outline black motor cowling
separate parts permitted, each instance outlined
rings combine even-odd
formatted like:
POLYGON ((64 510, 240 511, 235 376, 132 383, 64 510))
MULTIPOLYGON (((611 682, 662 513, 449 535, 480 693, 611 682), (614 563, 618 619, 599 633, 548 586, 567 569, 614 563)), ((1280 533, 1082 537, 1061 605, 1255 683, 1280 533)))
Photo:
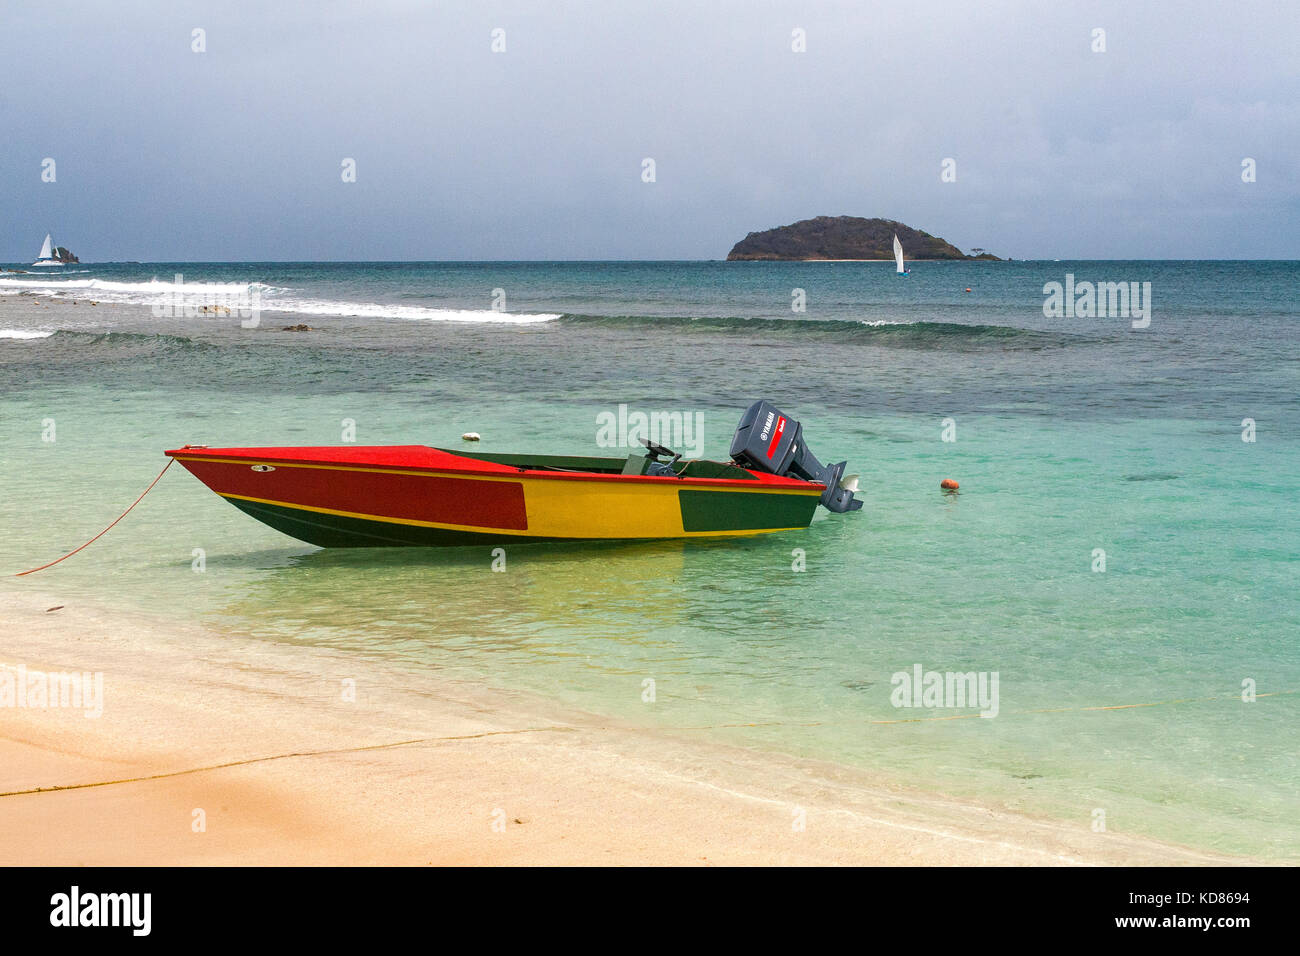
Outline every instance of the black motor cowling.
POLYGON ((862 508, 862 502, 855 500, 856 483, 851 481, 841 485, 847 462, 823 466, 803 443, 801 424, 785 415, 768 401, 760 400, 751 405, 743 415, 733 437, 730 452, 733 461, 745 468, 824 484, 826 488, 821 497, 821 504, 832 512, 843 513, 862 508))

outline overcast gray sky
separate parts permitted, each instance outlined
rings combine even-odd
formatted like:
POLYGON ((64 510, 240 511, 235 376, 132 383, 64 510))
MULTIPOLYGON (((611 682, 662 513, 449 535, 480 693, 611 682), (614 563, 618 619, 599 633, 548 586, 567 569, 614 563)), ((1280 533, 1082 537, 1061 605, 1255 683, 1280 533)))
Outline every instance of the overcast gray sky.
POLYGON ((86 260, 721 258, 745 233, 820 214, 895 218, 953 242, 1019 258, 1300 258, 1300 2, 1122 2, 594 2, 80 2, 6 3, 0 34, 0 261, 30 261, 47 231, 86 260), (1256 160, 1257 182, 1242 182, 1242 159, 1256 160), (206 30, 206 53, 192 52, 193 29, 206 30), (356 183, 340 178, 344 158, 356 160, 356 183), (956 182, 940 181, 945 158, 956 160, 956 182), (505 29, 505 53, 491 52, 493 29, 505 29), (642 160, 655 159, 656 182, 642 182, 642 160), (806 53, 791 50, 794 29, 806 30, 806 53), (41 181, 44 159, 55 159, 56 182, 41 181), (1105 29, 1105 53, 1093 52, 1095 27, 1105 29))

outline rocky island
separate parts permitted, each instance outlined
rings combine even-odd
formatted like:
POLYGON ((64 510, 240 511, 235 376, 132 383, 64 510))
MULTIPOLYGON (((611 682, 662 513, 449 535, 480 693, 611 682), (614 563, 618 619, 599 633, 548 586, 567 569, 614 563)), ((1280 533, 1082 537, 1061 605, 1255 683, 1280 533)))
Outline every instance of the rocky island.
POLYGON ((897 234, 909 261, 924 260, 983 260, 1000 261, 997 257, 980 249, 971 250, 977 255, 969 255, 942 239, 893 220, 845 216, 820 216, 788 225, 750 234, 734 246, 727 257, 727 261, 893 260, 893 236, 897 234))

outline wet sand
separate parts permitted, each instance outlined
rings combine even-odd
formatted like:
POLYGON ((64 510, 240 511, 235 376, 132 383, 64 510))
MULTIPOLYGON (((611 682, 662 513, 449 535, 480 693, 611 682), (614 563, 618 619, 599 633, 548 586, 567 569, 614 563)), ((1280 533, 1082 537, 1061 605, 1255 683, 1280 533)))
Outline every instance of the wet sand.
POLYGON ((5 865, 430 864, 771 864, 1004 865, 1173 864, 1251 862, 999 811, 964 800, 888 787, 855 769, 702 742, 688 733, 649 732, 517 694, 401 669, 329 650, 248 640, 185 624, 184 608, 175 609, 179 622, 97 607, 60 594, 51 578, 0 583, 0 664, 9 671, 103 672, 102 715, 88 718, 82 709, 0 706, 0 858, 5 865))

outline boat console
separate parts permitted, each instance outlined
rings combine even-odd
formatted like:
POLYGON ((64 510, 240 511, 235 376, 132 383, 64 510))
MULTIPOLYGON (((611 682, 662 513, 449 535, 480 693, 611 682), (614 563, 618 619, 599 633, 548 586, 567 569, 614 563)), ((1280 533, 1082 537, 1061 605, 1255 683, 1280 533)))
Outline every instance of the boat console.
POLYGON ((675 477, 680 473, 674 467, 682 457, 682 453, 675 453, 670 449, 656 442, 641 437, 640 441, 647 449, 646 456, 648 460, 641 474, 659 476, 675 477), (667 462, 660 461, 660 456, 670 458, 667 462))

